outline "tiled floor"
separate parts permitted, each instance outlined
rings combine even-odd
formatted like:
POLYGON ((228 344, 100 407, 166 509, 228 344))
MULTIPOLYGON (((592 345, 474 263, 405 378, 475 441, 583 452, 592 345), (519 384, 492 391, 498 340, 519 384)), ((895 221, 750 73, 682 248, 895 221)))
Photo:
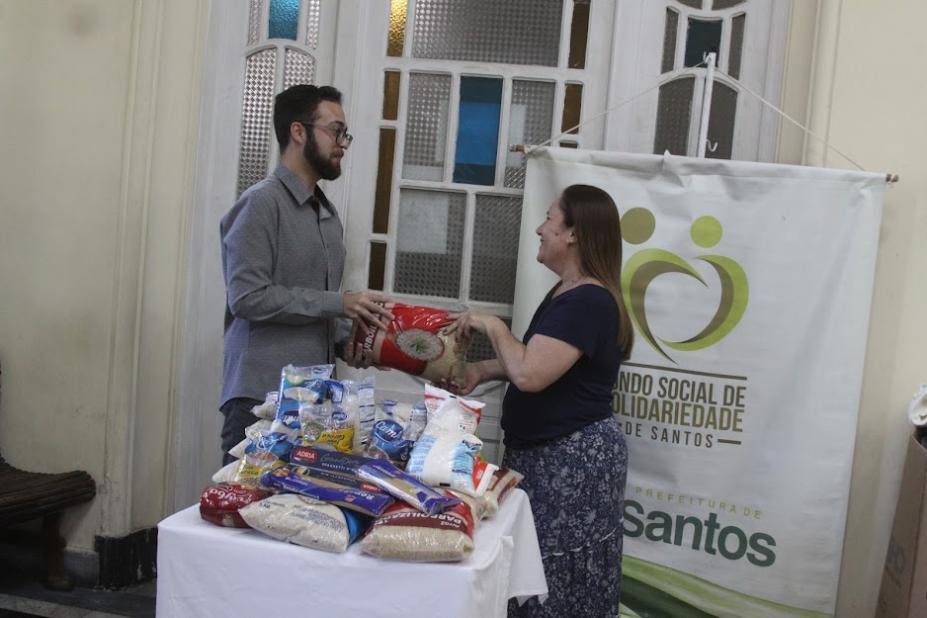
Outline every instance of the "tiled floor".
POLYGON ((69 592, 57 592, 48 590, 34 579, 25 578, 13 579, 6 577, 0 583, 0 618, 10 618, 39 616, 49 618, 153 618, 155 614, 155 583, 151 582, 118 591, 98 590, 78 587, 69 592))

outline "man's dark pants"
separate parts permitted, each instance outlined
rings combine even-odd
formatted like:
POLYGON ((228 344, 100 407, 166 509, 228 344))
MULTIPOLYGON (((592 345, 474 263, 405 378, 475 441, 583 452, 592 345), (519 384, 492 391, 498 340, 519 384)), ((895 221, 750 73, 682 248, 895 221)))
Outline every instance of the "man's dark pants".
POLYGON ((220 409, 224 419, 221 435, 221 440, 223 456, 223 466, 236 459, 227 453, 245 437, 244 432, 245 428, 259 420, 250 412, 253 407, 262 403, 261 401, 249 398, 235 398, 226 402, 220 409))

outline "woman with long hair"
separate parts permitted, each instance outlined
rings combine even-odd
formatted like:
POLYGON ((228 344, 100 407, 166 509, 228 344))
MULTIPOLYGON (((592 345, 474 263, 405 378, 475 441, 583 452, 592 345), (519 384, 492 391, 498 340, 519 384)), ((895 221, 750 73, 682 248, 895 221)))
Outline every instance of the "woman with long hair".
POLYGON ((611 400, 621 361, 628 359, 634 335, 620 289, 621 255, 620 218, 613 199, 602 189, 586 185, 571 185, 549 206, 545 221, 535 230, 540 239, 537 260, 560 277, 537 309, 521 343, 498 317, 472 310, 458 315, 452 328, 463 338, 477 330, 490 338, 496 358, 467 365, 466 381, 455 389, 464 395, 484 381, 502 379, 510 382, 504 399, 502 421, 506 449, 503 465, 525 474, 522 486, 531 499, 550 596, 543 605, 533 598, 522 606, 510 602, 510 616, 592 618, 618 615, 621 580, 623 505, 627 466, 627 448, 618 422, 612 414, 611 400))

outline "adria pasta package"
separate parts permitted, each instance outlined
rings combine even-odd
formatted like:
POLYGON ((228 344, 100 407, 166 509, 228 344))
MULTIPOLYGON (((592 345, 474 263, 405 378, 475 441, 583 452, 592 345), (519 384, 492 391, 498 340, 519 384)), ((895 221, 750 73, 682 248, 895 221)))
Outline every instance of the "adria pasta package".
POLYGON ((374 365, 391 368, 437 383, 445 382, 463 384, 465 370, 466 342, 458 341, 453 334, 448 335, 444 331, 451 322, 446 311, 428 307, 396 304, 390 310, 394 316, 386 330, 374 327, 366 330, 355 326, 353 342, 363 345, 363 350, 369 355, 374 365))

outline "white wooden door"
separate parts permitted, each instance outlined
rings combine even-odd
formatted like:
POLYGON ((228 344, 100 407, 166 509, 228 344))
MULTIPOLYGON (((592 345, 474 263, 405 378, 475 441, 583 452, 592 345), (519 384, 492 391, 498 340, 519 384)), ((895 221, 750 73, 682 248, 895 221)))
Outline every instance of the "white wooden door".
POLYGON ((616 62, 612 71, 609 96, 612 105, 646 92, 623 109, 610 113, 606 145, 611 150, 661 153, 668 149, 672 154, 694 156, 697 151, 698 122, 701 114, 705 67, 702 61, 704 52, 715 51, 718 55, 710 124, 708 157, 769 161, 774 159, 778 116, 751 94, 739 90, 735 80, 771 102, 778 102, 789 3, 779 0, 621 0, 615 26, 616 62))

